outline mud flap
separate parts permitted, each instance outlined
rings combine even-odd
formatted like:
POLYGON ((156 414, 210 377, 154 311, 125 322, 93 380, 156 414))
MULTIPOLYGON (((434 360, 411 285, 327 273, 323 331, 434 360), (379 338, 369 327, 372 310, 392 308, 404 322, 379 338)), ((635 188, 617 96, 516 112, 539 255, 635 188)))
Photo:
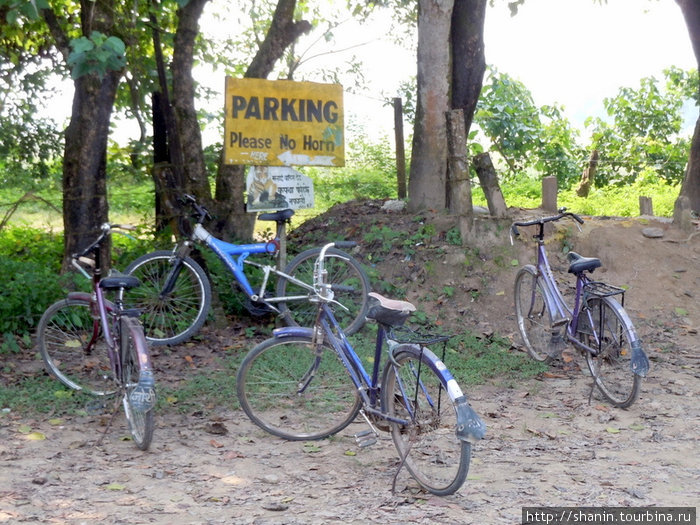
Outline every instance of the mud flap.
POLYGON ((645 353, 641 347, 641 343, 639 340, 635 340, 631 345, 632 354, 630 363, 630 367, 633 373, 642 377, 645 377, 650 367, 649 361, 645 353))
POLYGON ((457 422, 456 435, 461 440, 473 443, 483 438, 486 431, 486 425, 471 407, 468 402, 466 396, 463 395, 455 400, 457 415, 457 422))

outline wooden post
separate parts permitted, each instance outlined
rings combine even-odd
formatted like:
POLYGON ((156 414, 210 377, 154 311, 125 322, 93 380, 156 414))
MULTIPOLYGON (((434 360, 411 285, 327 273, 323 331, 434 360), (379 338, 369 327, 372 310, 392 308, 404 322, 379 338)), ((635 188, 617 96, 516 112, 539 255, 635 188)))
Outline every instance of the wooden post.
POLYGON ((597 150, 593 150, 589 159, 588 165, 586 169, 584 169, 579 186, 576 190, 576 194, 580 197, 587 197, 589 193, 591 185, 593 184, 597 168, 599 154, 597 150))
POLYGON ((403 122, 402 102, 401 98, 393 98, 394 116, 395 140, 397 179, 397 193, 399 199, 405 199, 407 195, 406 186, 405 148, 404 145, 403 122))
POLYGON ((490 214, 495 217, 502 218, 507 217, 507 207, 498 183, 498 177, 488 152, 477 154, 473 159, 473 163, 486 198, 490 214))
POLYGON ((557 180, 555 176, 549 176, 542 179, 542 210, 557 212, 557 190, 558 192, 557 180))
POLYGON ((653 209, 652 198, 644 196, 639 196, 640 215, 646 215, 653 216, 653 209))
POLYGON ((467 157, 465 123, 462 109, 457 109, 446 112, 448 144, 447 198, 450 212, 457 215, 462 244, 467 243, 473 224, 473 209, 467 157))

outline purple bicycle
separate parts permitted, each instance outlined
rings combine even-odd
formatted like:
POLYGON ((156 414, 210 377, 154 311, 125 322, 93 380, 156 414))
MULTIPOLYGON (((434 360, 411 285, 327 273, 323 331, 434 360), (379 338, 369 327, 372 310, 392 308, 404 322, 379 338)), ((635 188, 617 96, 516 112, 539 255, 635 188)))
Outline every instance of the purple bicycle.
POLYGON ((588 275, 603 265, 598 258, 584 257, 574 252, 568 252, 568 272, 576 276, 576 290, 573 308, 566 304, 551 270, 544 245, 545 224, 569 218, 582 225, 583 218, 562 208, 557 215, 524 222, 515 222, 511 227, 511 238, 519 235, 518 227, 538 226, 533 237, 536 241, 537 263, 523 266, 516 275, 514 291, 515 309, 519 331, 529 354, 538 361, 550 362, 560 354, 568 341, 583 353, 594 382, 591 388, 591 397, 596 386, 605 398, 616 407, 627 408, 638 398, 642 378, 648 373, 649 362, 630 318, 624 308, 624 289, 591 279, 588 275))
POLYGON ((70 292, 67 297, 49 306, 40 319, 37 330, 37 344, 47 370, 58 380, 73 390, 115 400, 114 415, 120 402, 124 409, 132 439, 140 450, 148 449, 152 440, 154 426, 155 384, 147 342, 138 319, 140 311, 123 308, 118 291, 137 287, 140 283, 137 278, 115 272, 104 278, 101 274, 100 247, 109 235, 132 227, 105 223, 98 238, 81 252, 72 256, 72 263, 92 284, 92 292, 70 292), (105 297, 105 292, 117 292, 117 299, 114 303, 105 297))

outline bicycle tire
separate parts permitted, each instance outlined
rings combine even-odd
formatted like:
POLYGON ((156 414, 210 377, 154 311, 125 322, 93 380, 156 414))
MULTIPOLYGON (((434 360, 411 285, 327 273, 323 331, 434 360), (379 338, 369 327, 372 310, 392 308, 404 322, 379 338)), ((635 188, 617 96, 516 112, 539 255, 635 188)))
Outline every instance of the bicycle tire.
POLYGON ((242 409, 257 426, 274 435, 289 440, 315 440, 325 438, 342 430, 354 420, 361 408, 361 399, 344 365, 332 347, 327 342, 321 345, 321 355, 317 356, 316 346, 308 336, 290 336, 266 340, 252 349, 243 360, 237 374, 237 396, 242 409), (305 383, 312 368, 314 373, 309 382, 305 383), (304 392, 299 392, 301 384, 305 384, 304 392))
MULTIPOLYGON (((332 286, 335 300, 349 310, 334 304, 330 305, 337 320, 346 335, 353 335, 365 325, 369 298, 370 286, 369 279, 358 261, 343 251, 333 248, 326 251, 325 267, 328 273, 328 281, 332 286)), ((283 322, 290 326, 313 326, 318 310, 316 304, 309 301, 310 291, 292 282, 284 276, 279 276, 276 291, 278 297, 286 297, 297 296, 301 299, 280 302, 278 306, 283 322)), ((314 266, 322 248, 314 248, 299 253, 285 268, 284 273, 305 283, 312 284, 314 266)))
POLYGON ((590 297, 579 314, 576 333, 576 339, 600 352, 596 355, 584 350, 587 364, 596 386, 605 398, 616 407, 627 408, 638 398, 642 378, 631 370, 630 364, 632 353, 631 344, 634 340, 626 322, 620 315, 611 298, 590 297))
POLYGON ((399 455, 407 469, 420 486, 433 494, 443 496, 452 494, 460 488, 467 477, 471 456, 471 444, 456 437, 457 411, 447 392, 447 385, 435 367, 435 363, 415 345, 402 345, 395 349, 393 355, 398 367, 390 363, 385 367, 382 382, 382 401, 385 412, 390 416, 414 421, 409 426, 391 422, 391 434, 399 455), (409 414, 409 408, 415 413, 413 419, 409 414))
POLYGON ((136 319, 125 317, 120 320, 119 346, 122 364, 122 384, 124 388, 123 404, 130 433, 133 441, 140 450, 147 450, 152 442, 154 427, 154 407, 144 411, 136 408, 133 404, 131 394, 137 386, 141 375, 141 362, 137 348, 136 338, 142 338, 143 348, 148 348, 141 327, 136 319))
POLYGON ((68 298, 56 302, 48 307, 40 319, 37 329, 37 345, 47 370, 52 376, 71 389, 99 396, 113 394, 116 390, 107 345, 104 339, 100 322, 92 316, 92 303, 86 300, 68 298))
POLYGON ((548 363, 553 360, 552 350, 552 338, 553 334, 552 317, 545 300, 541 281, 534 266, 526 265, 519 270, 515 278, 514 293, 515 310, 518 328, 526 348, 530 356, 537 361, 548 363))
POLYGON ((175 259, 171 251, 160 250, 141 256, 128 265, 124 273, 137 277, 141 282, 141 286, 128 291, 129 306, 140 309, 142 313, 140 318, 146 338, 152 345, 176 345, 185 342, 197 333, 204 325, 211 306, 212 295, 210 282, 205 272, 198 263, 188 256, 181 260, 182 265, 172 291, 165 297, 160 296, 175 259))

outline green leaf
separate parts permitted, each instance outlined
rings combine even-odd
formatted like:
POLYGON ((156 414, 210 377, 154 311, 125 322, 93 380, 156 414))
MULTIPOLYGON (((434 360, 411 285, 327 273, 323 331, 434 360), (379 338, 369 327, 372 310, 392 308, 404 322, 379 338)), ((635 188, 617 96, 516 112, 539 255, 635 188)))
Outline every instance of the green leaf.
POLYGON ((606 432, 613 434, 615 434, 620 433, 620 429, 613 427, 607 427, 606 430, 606 432))
POLYGON ((688 311, 685 309, 681 307, 676 307, 675 310, 676 315, 683 317, 688 315, 688 311))

